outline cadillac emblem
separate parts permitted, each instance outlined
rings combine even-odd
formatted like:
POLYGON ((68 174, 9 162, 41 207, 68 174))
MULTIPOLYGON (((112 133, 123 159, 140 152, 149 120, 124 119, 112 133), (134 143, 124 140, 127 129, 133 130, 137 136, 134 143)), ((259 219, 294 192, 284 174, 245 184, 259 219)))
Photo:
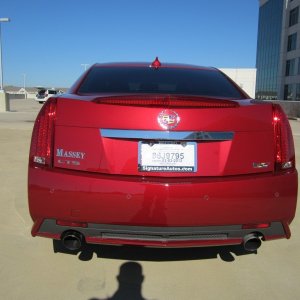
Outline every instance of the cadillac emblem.
POLYGON ((171 110, 167 109, 169 110, 165 110, 160 113, 157 118, 159 124, 163 129, 167 130, 174 129, 178 125, 180 121, 180 117, 179 116, 175 111, 171 110))

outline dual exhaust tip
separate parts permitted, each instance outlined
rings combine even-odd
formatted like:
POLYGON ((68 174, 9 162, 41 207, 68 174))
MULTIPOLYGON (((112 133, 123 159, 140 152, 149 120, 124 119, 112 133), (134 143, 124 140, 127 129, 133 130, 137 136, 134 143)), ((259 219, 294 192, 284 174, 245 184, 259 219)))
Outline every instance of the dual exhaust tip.
POLYGON ((62 236, 61 240, 64 247, 68 250, 72 251, 76 251, 80 250, 85 242, 84 236, 80 233, 76 231, 66 231, 62 236))
POLYGON ((251 252, 255 252, 261 245, 261 240, 258 234, 255 233, 251 233, 247 235, 244 238, 243 242, 243 246, 245 250, 251 252))
MULTIPOLYGON (((84 236, 80 232, 74 231, 66 231, 62 236, 62 243, 64 247, 68 250, 72 251, 76 251, 80 250, 85 242, 85 240, 84 236)), ((243 246, 245 250, 251 252, 255 252, 261 245, 261 240, 258 234, 254 233, 250 233, 244 237, 243 244, 243 246)))

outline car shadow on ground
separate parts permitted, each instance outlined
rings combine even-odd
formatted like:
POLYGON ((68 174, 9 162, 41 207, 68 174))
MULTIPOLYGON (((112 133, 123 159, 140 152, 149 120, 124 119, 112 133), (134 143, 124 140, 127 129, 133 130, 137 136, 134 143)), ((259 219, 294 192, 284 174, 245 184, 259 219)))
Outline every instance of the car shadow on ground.
POLYGON ((233 262, 237 256, 257 254, 257 251, 251 252, 245 250, 242 245, 212 247, 194 248, 151 248, 135 246, 119 246, 97 245, 83 245, 82 249, 77 251, 70 251, 64 248, 60 241, 54 240, 53 243, 53 249, 55 253, 62 253, 74 255, 77 255, 80 260, 84 261, 88 261, 92 259, 95 254, 99 258, 139 261, 176 261, 195 260, 212 259, 219 258, 226 262, 233 262))

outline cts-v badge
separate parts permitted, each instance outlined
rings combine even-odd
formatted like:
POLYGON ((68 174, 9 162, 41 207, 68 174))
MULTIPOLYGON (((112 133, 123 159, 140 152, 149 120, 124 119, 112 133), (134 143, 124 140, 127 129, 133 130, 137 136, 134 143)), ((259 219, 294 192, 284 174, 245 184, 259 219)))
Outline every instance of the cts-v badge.
POLYGON ((162 128, 167 130, 172 129, 173 129, 179 125, 180 119, 179 115, 174 111, 172 110, 164 110, 159 114, 157 119, 159 124, 162 128))

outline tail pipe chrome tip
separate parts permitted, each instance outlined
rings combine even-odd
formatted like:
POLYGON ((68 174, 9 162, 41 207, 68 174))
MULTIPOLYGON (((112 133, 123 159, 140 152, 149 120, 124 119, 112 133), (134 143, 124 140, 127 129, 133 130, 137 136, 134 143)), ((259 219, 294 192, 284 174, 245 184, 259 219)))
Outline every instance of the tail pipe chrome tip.
POLYGON ((63 233, 62 238, 61 238, 63 246, 67 249, 73 251, 80 250, 84 242, 84 236, 80 233, 76 231, 71 231, 71 230, 69 231, 65 231, 67 232, 63 233))
POLYGON ((246 235, 244 238, 243 245, 245 250, 250 251, 248 252, 253 252, 257 250, 261 245, 261 240, 258 234, 254 233, 253 233, 246 235))

